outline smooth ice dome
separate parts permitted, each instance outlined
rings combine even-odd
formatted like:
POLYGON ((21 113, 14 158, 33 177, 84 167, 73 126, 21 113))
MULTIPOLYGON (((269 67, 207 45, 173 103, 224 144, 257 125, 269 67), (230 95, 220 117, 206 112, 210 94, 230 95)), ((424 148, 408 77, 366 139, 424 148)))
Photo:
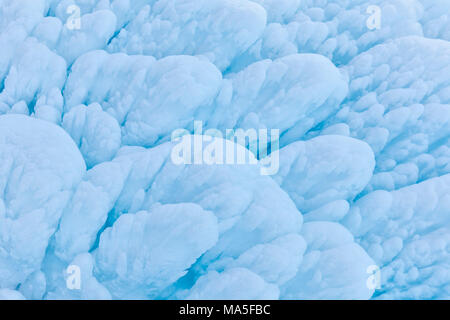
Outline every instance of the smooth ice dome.
POLYGON ((0 0, 0 299, 450 299, 450 1, 444 0, 111 0, 0 0))

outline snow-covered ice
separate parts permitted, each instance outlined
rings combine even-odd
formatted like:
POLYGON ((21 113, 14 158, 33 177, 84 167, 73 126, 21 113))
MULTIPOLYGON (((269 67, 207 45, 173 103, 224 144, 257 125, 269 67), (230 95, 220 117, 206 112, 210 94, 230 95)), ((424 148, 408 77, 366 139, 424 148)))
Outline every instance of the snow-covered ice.
POLYGON ((0 299, 450 299, 450 1, 443 0, 0 0, 0 299), (186 149, 178 147, 185 141, 194 160, 180 164, 173 155, 184 161, 186 149), (260 174, 269 161, 276 169, 269 175, 260 174), (202 136, 195 132, 197 123, 202 123, 202 136), (276 129, 277 139, 263 135, 276 129), (244 162, 228 162, 231 154, 244 162))

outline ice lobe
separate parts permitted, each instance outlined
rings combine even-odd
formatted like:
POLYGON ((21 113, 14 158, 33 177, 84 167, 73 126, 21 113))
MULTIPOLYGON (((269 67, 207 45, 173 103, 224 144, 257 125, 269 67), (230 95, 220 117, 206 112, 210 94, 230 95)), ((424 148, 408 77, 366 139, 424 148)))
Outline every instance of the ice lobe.
POLYGON ((0 235, 0 283, 0 287, 5 288, 14 288, 23 281, 33 272, 39 270, 50 238, 55 231, 62 213, 75 188, 81 180, 85 171, 84 160, 70 137, 60 128, 50 123, 20 115, 5 115, 0 117, 0 235))
POLYGON ((213 271, 200 278, 190 292, 187 299, 196 300, 217 300, 215 299, 222 300, 244 300, 248 299, 257 300, 273 300, 279 298, 279 290, 277 286, 267 283, 260 277, 247 269, 237 268, 233 269, 230 269, 222 273, 218 273, 213 271))
POLYGON ((291 144, 280 150, 280 170, 275 179, 290 196, 302 212, 307 213, 338 200, 351 200, 360 193, 371 179, 375 163, 373 152, 369 146, 363 141, 343 136, 331 135, 325 135, 306 141, 299 141, 291 144))
POLYGON ((450 175, 445 175, 415 185, 390 192, 378 190, 358 200, 352 207, 347 217, 342 221, 355 236, 357 240, 367 251, 381 268, 382 282, 382 289, 378 294, 378 298, 399 299, 448 299, 450 278, 449 273, 450 256, 449 249, 448 225, 450 220, 448 213, 450 202, 450 175))
POLYGON ((306 248, 306 241, 298 234, 293 233, 280 237, 269 243, 256 245, 243 253, 235 260, 230 261, 223 265, 228 269, 235 267, 244 267, 259 275, 269 283, 273 283, 279 285, 283 284, 294 277, 302 261, 306 248))
POLYGON ((213 128, 227 129, 232 128, 278 128, 282 136, 281 141, 281 146, 300 139, 306 132, 337 111, 340 103, 345 97, 347 93, 347 78, 326 57, 310 54, 296 54, 272 61, 268 60, 261 61, 251 65, 237 74, 230 74, 224 81, 220 94, 216 100, 217 110, 208 120, 208 125, 213 128))
POLYGON ((235 57, 247 50, 261 35, 266 24, 266 12, 262 7, 252 1, 242 0, 187 0, 179 1, 162 0, 158 1, 147 1, 148 5, 142 6, 138 13, 120 32, 111 42, 108 48, 108 52, 125 52, 129 54, 139 54, 152 55, 159 59, 170 55, 183 54, 204 56, 222 71, 228 68, 233 61, 235 57))
POLYGON ((192 124, 194 119, 202 119, 210 115, 214 111, 209 108, 218 93, 222 78, 221 73, 210 63, 191 56, 172 56, 156 61, 153 57, 139 56, 128 56, 124 54, 115 54, 111 55, 103 51, 93 51, 77 59, 73 66, 64 91, 66 113, 79 104, 99 103, 103 110, 113 116, 122 127, 122 144, 150 147, 161 141, 168 140, 173 130, 186 127, 192 124))
POLYGON ((213 213, 203 210, 199 205, 186 203, 152 207, 148 212, 143 211, 133 214, 124 214, 115 222, 113 227, 104 231, 101 236, 99 247, 96 253, 97 267, 101 281, 113 292, 116 297, 131 298, 156 297, 160 291, 185 274, 187 269, 207 250, 215 244, 218 238, 218 228, 217 219, 213 213))
POLYGON ((367 286, 368 275, 367 268, 375 264, 362 247, 355 243, 352 234, 337 222, 306 222, 301 233, 308 245, 303 261, 295 277, 281 287, 281 297, 285 299, 369 299, 375 291, 367 286))

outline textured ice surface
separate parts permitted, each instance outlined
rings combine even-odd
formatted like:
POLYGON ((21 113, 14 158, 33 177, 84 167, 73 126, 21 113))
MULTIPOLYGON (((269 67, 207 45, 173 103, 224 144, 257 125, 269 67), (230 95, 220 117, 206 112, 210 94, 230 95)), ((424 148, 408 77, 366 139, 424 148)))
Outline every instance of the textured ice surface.
POLYGON ((393 189, 412 184, 439 175, 450 173, 446 160, 449 143, 448 136, 450 132, 450 111, 448 107, 450 102, 450 45, 448 41, 426 39, 415 37, 406 37, 384 44, 379 45, 360 55, 350 63, 349 68, 354 80, 350 83, 350 97, 347 106, 342 109, 337 117, 350 125, 351 135, 364 140, 369 143, 377 156, 377 166, 373 181, 367 188, 374 189, 393 189))
POLYGON ((134 5, 135 10, 139 12, 119 33, 111 42, 108 47, 109 52, 125 52, 129 54, 141 54, 150 55, 160 58, 165 56, 178 54, 201 55, 217 65, 220 70, 224 70, 228 68, 236 57, 249 48, 262 34, 266 24, 266 11, 260 6, 254 2, 246 0, 186 0, 180 1, 162 0, 156 1, 152 0, 142 5, 134 5))
POLYGON ((441 0, 0 0, 0 299, 425 299, 450 299, 450 1, 441 0), (257 152, 251 148, 256 138, 223 140, 227 129, 248 133, 252 130, 279 130, 279 142, 273 141, 257 152), (246 164, 213 162, 230 149, 250 160, 246 164), (180 151, 186 152, 181 143, 189 143, 193 163, 179 163, 180 151), (269 161, 277 165, 273 176, 260 174, 269 161), (192 134, 171 142, 174 129, 192 134), (198 123, 202 126, 204 136, 197 135, 198 123))
POLYGON ((450 175, 445 175, 415 185, 389 192, 380 190, 369 194, 356 202, 342 223, 359 239, 361 244, 382 269, 384 289, 380 294, 380 298, 424 298, 428 299, 437 298, 443 299, 448 298, 449 292, 450 262, 448 250, 450 241, 448 225, 450 221, 448 214, 450 202, 450 175))

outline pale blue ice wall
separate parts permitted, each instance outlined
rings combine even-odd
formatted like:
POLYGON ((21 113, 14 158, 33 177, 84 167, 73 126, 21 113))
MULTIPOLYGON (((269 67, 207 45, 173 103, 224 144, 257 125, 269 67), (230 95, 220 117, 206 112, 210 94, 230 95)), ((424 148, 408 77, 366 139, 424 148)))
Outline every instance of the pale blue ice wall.
MULTIPOLYGON (((425 299, 450 299, 450 0, 0 0, 0 298, 55 299, 166 299, 425 299), (256 159, 242 146, 218 138, 211 141, 247 155, 251 163, 177 163, 172 156, 180 141, 170 141, 174 130, 186 128, 193 134, 194 122, 220 133, 230 129, 280 131, 279 150, 255 165, 256 159), (276 167, 272 175, 261 174, 267 161, 276 167)), ((198 135, 181 140, 195 145, 198 135)))

